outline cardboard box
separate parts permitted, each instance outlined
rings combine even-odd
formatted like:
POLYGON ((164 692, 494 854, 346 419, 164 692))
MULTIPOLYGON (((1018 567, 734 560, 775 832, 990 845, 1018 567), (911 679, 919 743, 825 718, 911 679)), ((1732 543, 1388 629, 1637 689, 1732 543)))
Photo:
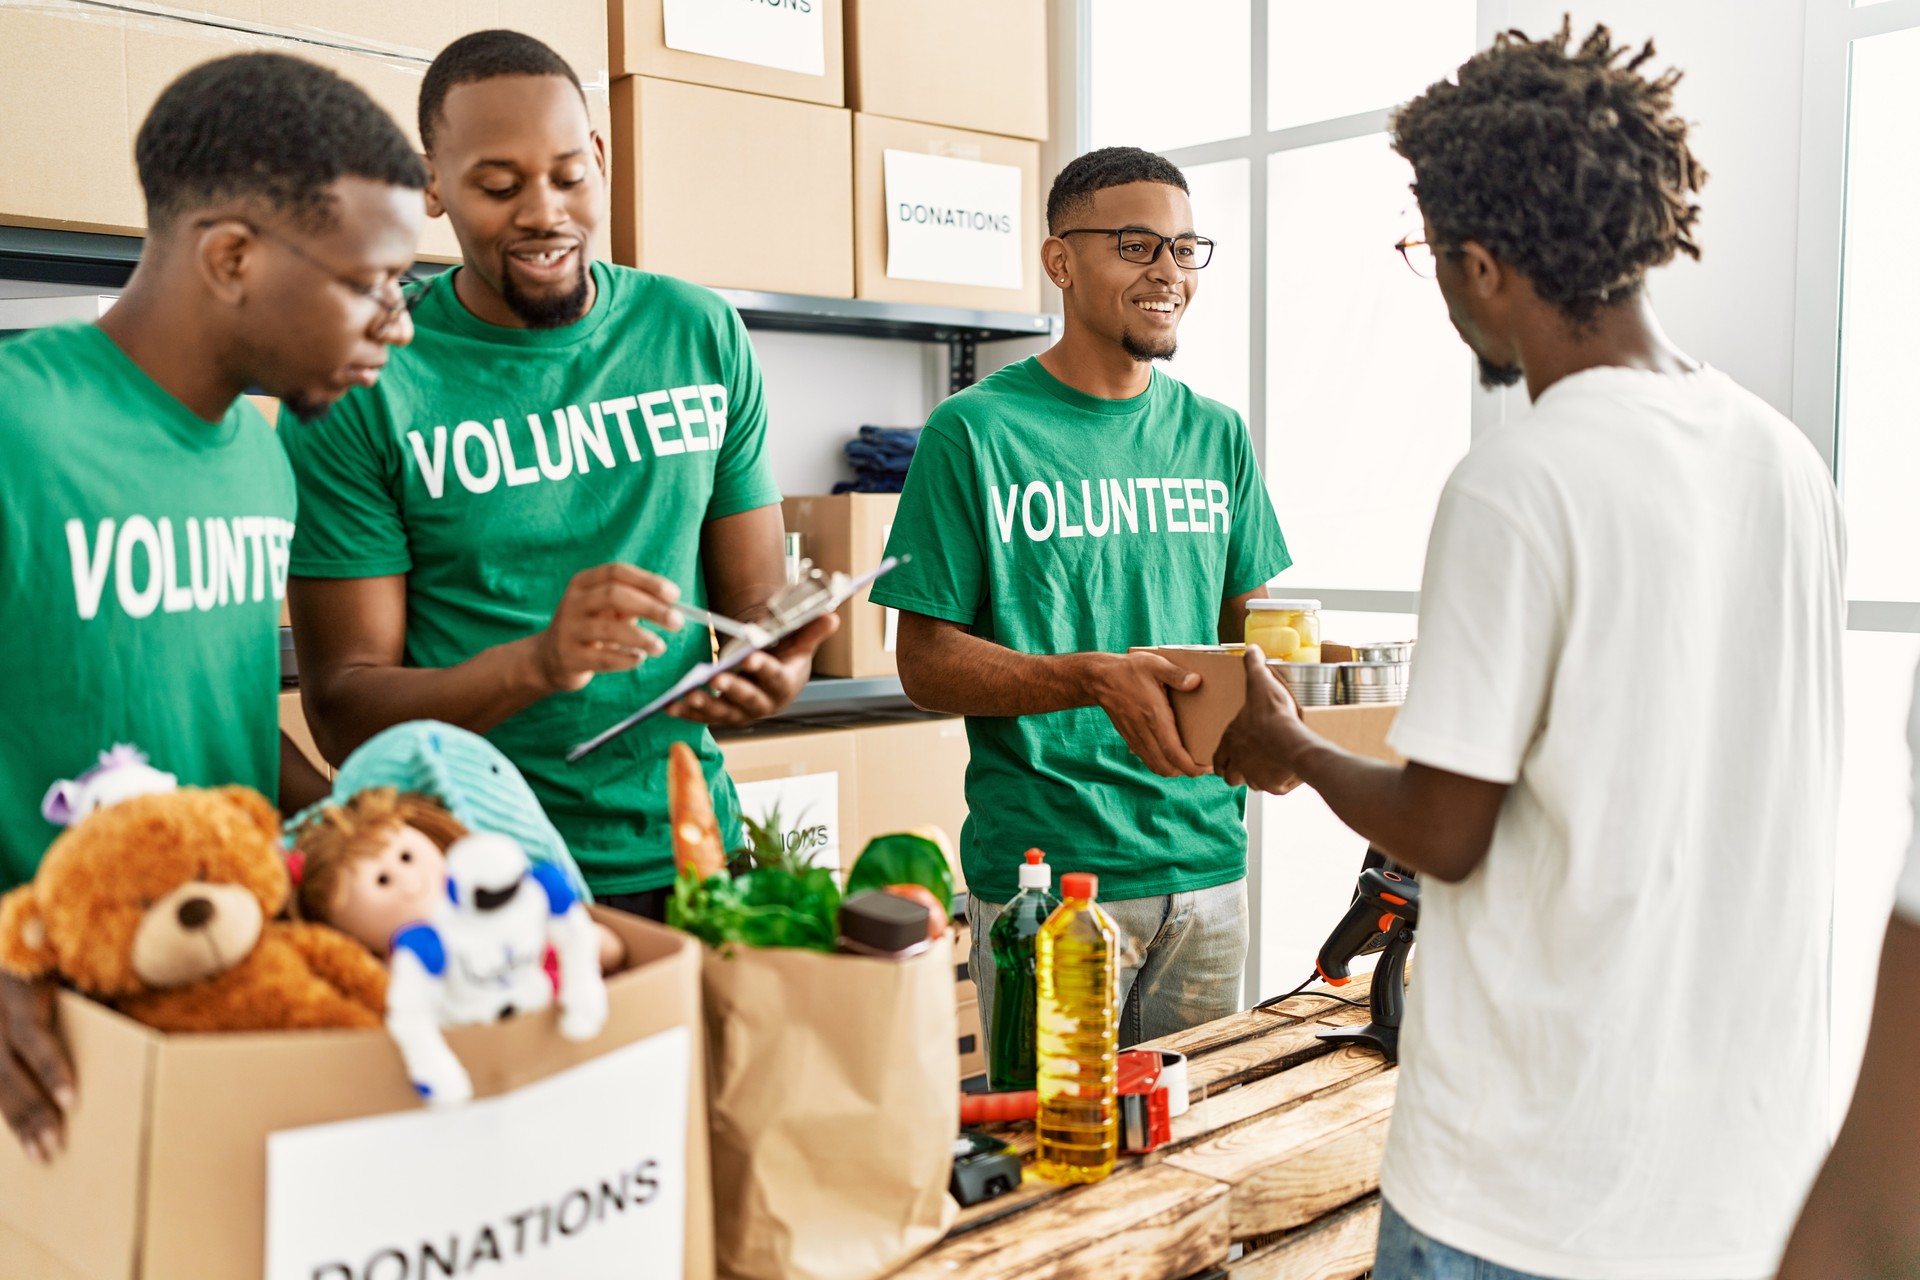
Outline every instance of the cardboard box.
MULTIPOLYGON (((801 552, 819 569, 856 575, 871 570, 881 559, 899 503, 898 495, 872 494, 843 494, 813 497, 789 497, 781 503, 786 530, 801 534, 801 552)), ((839 611, 841 627, 817 651, 813 667, 814 675, 836 677, 869 677, 897 675, 895 644, 897 617, 888 616, 896 612, 872 605, 868 589, 848 600, 839 611)))
POLYGON ((1041 294, 1038 254, 1042 228, 1039 143, 994 135, 892 119, 861 112, 853 115, 855 282, 855 297, 874 300, 1031 313, 1039 311, 1041 294), (1021 172, 1020 227, 1022 284, 1016 289, 893 278, 887 275, 888 257, 884 153, 890 149, 1013 167, 1021 172))
POLYGON ((306 719, 299 691, 294 688, 279 693, 279 722, 281 730, 324 777, 331 779, 336 772, 319 750, 306 719))
POLYGON ((61 7, 0 6, 0 49, 7 50, 5 75, 0 75, 0 118, 6 121, 5 143, 0 145, 0 222, 89 231, 124 231, 144 224, 144 205, 134 175, 128 118, 125 17, 109 10, 89 11, 77 5, 61 7))
POLYGON ((300 37, 319 37, 334 45, 399 53, 429 59, 458 34, 456 0, 410 0, 402 6, 387 0, 189 0, 185 3, 168 3, 172 12, 241 24, 264 31, 300 37))
MULTIPOLYGON (((726 766, 740 794, 742 814, 763 822, 777 809, 781 824, 788 832, 789 843, 807 846, 816 863, 848 869, 864 845, 852 832, 860 792, 854 732, 845 730, 778 732, 775 724, 752 733, 719 740, 726 766)), ((722 834, 732 848, 746 847, 745 835, 722 834)))
POLYGON ((851 115, 845 110, 645 77, 626 77, 613 84, 613 241, 615 262, 718 287, 844 298, 853 294, 851 115))
MULTIPOLYGON (((824 33, 823 58, 824 74, 816 75, 669 48, 665 43, 664 0, 612 0, 607 13, 611 76, 642 76, 686 82, 749 93, 807 101, 833 107, 846 106, 846 83, 841 0, 811 0, 822 8, 824 33)), ((735 21, 750 22, 770 17, 742 6, 735 21)))
MULTIPOLYGON (((0 1276, 52 1275, 114 1280, 259 1280, 267 1249, 269 1135, 391 1113, 425 1114, 383 1030, 162 1035, 72 993, 61 994, 58 1015, 78 1073, 80 1099, 68 1117, 66 1150, 50 1166, 31 1165, 14 1141, 0 1142, 0 1276)), ((635 1097, 632 1105, 684 1111, 685 1276, 707 1278, 714 1274, 697 941, 660 926, 603 910, 596 914, 625 939, 635 967, 609 979, 610 1018, 599 1038, 580 1046, 558 1036, 553 1011, 449 1031, 448 1042, 470 1070, 479 1099, 499 1097, 665 1033, 687 1030, 655 1048, 685 1049, 686 1097, 635 1097)), ((508 1117, 499 1108, 467 1112, 492 1142, 515 1139, 508 1117)), ((341 1269, 317 1265, 298 1274, 335 1280, 341 1269)), ((485 1188, 501 1169, 474 1168, 475 1188, 485 1188)), ((596 1186, 607 1171, 579 1169, 580 1185, 596 1186)), ((313 1213, 339 1212, 321 1198, 313 1213)))
POLYGON ((956 851, 968 812, 964 779, 970 752, 963 719, 939 717, 865 726, 852 731, 859 784, 853 829, 860 847, 875 837, 928 825, 937 826, 948 834, 956 891, 966 887, 956 851))
POLYGON ((986 1046, 977 999, 970 999, 957 1006, 956 1013, 959 1075, 963 1079, 983 1074, 987 1071, 986 1046))
POLYGON ((892 0, 847 0, 848 105, 858 112, 1037 140, 1049 137, 1049 71, 1047 6, 1044 0, 970 0, 968 4, 914 5, 892 0))
POLYGON ((597 87, 604 91, 609 83, 609 15, 606 0, 458 0, 453 30, 454 37, 480 30, 503 28, 522 32, 543 41, 560 55, 589 89, 597 87))
MULTIPOLYGON (((1210 764, 1219 741, 1245 702, 1246 677, 1242 650, 1233 646, 1166 646, 1148 648, 1179 666, 1201 673, 1204 682, 1195 691, 1170 693, 1177 726, 1190 753, 1203 764, 1210 764)), ((1392 763, 1404 761, 1387 746, 1386 739, 1399 708, 1391 703, 1299 708, 1304 723, 1320 735, 1349 752, 1392 763)))

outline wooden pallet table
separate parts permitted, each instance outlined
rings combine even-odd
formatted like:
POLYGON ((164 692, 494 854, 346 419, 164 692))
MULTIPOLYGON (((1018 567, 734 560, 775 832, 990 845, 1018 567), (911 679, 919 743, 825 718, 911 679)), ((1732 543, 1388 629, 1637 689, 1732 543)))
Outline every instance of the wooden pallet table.
MULTIPOLYGON (((1097 1280, 1175 1280, 1191 1276, 1225 1276, 1237 1280, 1352 1280, 1370 1269, 1379 1217, 1378 1172, 1398 1076, 1376 1053, 1351 1046, 1337 1048, 1317 1036, 1327 1028, 1365 1022, 1366 1012, 1306 993, 1270 1010, 1238 1014, 1144 1046, 1179 1050, 1188 1055, 1192 1108, 1172 1123, 1173 1141, 1147 1156, 1123 1157, 1112 1175, 1098 1184, 1067 1188, 1040 1181, 1029 1171, 1017 1191, 963 1211, 944 1241, 892 1275, 891 1280, 1097 1280)), ((1032 1154, 1032 1125, 1000 1130, 1026 1156, 1032 1154)), ((1370 984, 1362 974, 1339 992, 1364 1003, 1370 984)))

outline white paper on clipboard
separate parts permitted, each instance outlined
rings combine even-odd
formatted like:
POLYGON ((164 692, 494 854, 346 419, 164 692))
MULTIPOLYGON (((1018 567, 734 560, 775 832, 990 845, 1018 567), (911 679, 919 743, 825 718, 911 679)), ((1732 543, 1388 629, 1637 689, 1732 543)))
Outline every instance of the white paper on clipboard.
POLYGON ((795 616, 758 646, 743 645, 721 658, 698 664, 665 692, 629 716, 569 751, 566 758, 569 763, 574 763, 696 689, 704 687, 716 677, 739 666, 751 654, 772 646, 811 622, 835 611, 848 600, 870 587, 872 583, 902 563, 902 558, 888 557, 869 572, 849 581, 839 590, 829 593, 825 599, 795 616))

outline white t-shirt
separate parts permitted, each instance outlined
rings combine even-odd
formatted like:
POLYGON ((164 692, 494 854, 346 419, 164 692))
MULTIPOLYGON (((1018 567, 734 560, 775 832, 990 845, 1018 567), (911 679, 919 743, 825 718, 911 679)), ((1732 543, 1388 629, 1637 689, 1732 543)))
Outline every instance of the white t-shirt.
POLYGON ((1428 550, 1410 695, 1389 740, 1409 760, 1510 786, 1485 862, 1458 885, 1426 878, 1398 1096, 1382 1177, 1384 1194, 1414 1227, 1442 1242, 1514 1269, 1571 1279, 1738 1280, 1771 1275, 1826 1142, 1828 938, 1840 758, 1843 525, 1833 485, 1818 455, 1789 421, 1715 370, 1672 376, 1609 367, 1573 374, 1544 391, 1531 414, 1476 441, 1442 493, 1428 550))
POLYGON ((1895 915, 1912 925, 1920 926, 1920 672, 1916 672, 1915 694, 1908 727, 1908 741, 1914 774, 1912 797, 1915 813, 1915 826, 1911 839, 1904 868, 1896 884, 1894 908, 1895 915))

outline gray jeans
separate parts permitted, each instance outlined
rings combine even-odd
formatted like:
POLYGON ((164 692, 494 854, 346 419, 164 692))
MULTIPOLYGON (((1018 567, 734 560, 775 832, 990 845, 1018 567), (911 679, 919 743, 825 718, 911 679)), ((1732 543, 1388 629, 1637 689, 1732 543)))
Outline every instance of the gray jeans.
MULTIPOLYGON (((1120 930, 1120 1046, 1124 1047, 1176 1033, 1242 1010, 1242 974, 1248 946, 1248 914, 1245 878, 1227 884, 1187 893, 1099 902, 1120 930)), ((969 896, 968 918, 972 933, 969 967, 977 987, 980 1018, 990 1049, 995 977, 989 933, 1003 906, 969 896)))

